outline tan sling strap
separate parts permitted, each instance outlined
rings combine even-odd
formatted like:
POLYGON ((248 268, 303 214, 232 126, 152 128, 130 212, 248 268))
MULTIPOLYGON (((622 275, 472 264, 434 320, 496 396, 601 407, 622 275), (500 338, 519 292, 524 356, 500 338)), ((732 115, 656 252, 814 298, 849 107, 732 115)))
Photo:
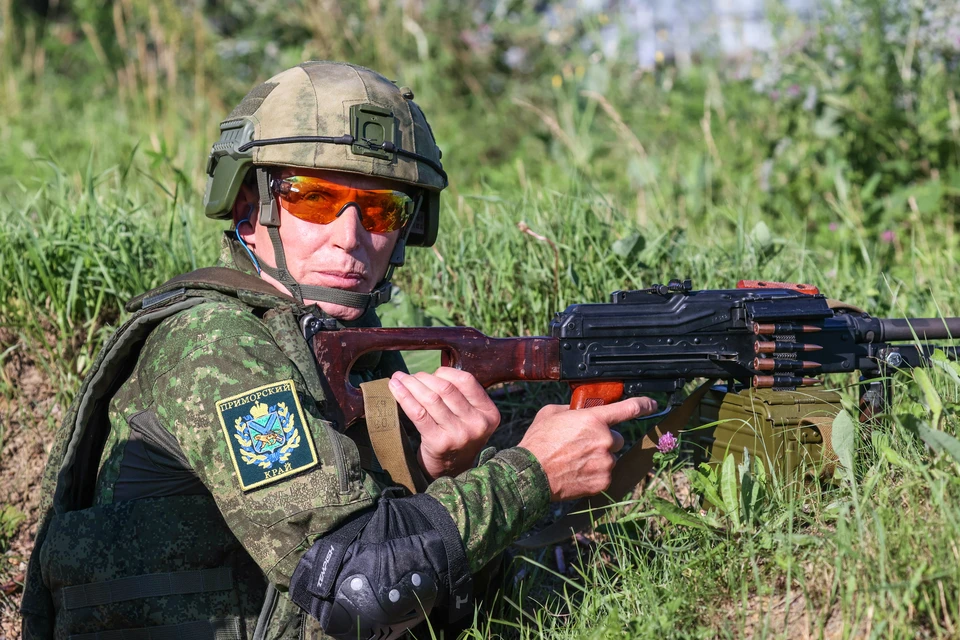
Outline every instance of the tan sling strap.
POLYGON ((615 503, 641 484, 652 470, 658 441, 664 434, 669 433, 676 437, 687 425, 700 402, 716 381, 708 380, 687 397, 679 406, 670 411, 662 421, 619 459, 613 471, 611 485, 605 493, 580 500, 568 514, 539 532, 515 542, 515 546, 526 549, 535 549, 568 540, 576 531, 589 528, 593 519, 601 516, 603 511, 591 512, 615 503))
POLYGON ((821 459, 813 461, 812 469, 818 470, 818 477, 822 479, 832 478, 839 460, 832 446, 832 427, 835 416, 803 417, 798 424, 798 428, 812 427, 820 433, 822 440, 820 451, 821 459))
POLYGON ((388 386, 389 378, 361 383, 360 387, 363 394, 365 418, 370 441, 380 466, 389 474, 393 482, 403 486, 412 494, 424 491, 427 484, 414 455, 410 450, 400 422, 398 406, 388 386))

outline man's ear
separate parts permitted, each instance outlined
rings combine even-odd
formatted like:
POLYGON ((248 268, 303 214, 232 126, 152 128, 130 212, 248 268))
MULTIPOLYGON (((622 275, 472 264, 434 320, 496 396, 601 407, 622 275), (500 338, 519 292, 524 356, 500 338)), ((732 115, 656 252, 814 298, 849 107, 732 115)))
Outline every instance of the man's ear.
POLYGON ((259 199, 254 189, 244 183, 240 188, 233 209, 233 220, 238 233, 245 243, 252 247, 256 245, 254 235, 257 220, 257 214, 259 210, 259 199))

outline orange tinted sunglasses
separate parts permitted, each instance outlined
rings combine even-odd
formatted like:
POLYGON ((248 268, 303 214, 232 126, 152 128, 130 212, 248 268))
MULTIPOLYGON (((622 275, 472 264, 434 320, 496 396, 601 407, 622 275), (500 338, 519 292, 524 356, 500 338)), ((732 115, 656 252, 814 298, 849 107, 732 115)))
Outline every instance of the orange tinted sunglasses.
POLYGON ((414 209, 414 201, 407 193, 393 190, 358 189, 314 177, 293 176, 283 179, 272 179, 271 189, 278 194, 286 209, 297 218, 317 224, 328 224, 337 219, 347 205, 354 204, 359 208, 362 226, 368 231, 374 233, 385 233, 400 229, 409 221, 414 209))

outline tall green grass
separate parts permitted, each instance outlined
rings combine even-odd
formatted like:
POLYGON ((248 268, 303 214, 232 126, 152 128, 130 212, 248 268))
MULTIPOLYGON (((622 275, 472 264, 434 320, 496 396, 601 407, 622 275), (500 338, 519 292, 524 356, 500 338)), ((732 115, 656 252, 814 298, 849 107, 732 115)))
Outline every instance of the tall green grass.
MULTIPOLYGON (((181 272, 215 261, 220 229, 200 213, 204 160, 218 121, 252 84, 306 57, 348 59, 372 66, 413 87, 437 134, 453 184, 444 195, 440 239, 435 249, 413 249, 396 279, 406 298, 393 316, 475 326, 495 336, 545 333, 551 314, 574 302, 604 300, 613 291, 689 276, 698 288, 728 287, 745 277, 812 282, 829 294, 886 316, 960 315, 958 213, 960 190, 957 55, 923 38, 925 13, 881 0, 847 2, 824 23, 802 26, 786 18, 777 25, 780 43, 770 58, 699 64, 684 74, 669 65, 641 73, 625 57, 600 56, 597 16, 573 22, 558 45, 546 45, 540 14, 522 2, 494 12, 485 2, 319 3, 316 8, 264 1, 255 14, 233 4, 191 12, 165 2, 74 3, 44 23, 1 0, 0 143, 0 363, 16 350, 43 367, 66 403, 104 338, 121 319, 124 300, 181 272), (510 70, 501 56, 513 46, 526 51, 527 64, 510 70), (464 45, 477 34, 491 37, 484 48, 464 45)), ((557 577, 553 549, 518 562, 525 576, 503 594, 496 616, 469 633, 532 637, 797 637, 955 637, 960 635, 960 468, 950 440, 930 433, 957 436, 960 371, 948 365, 930 370, 931 383, 900 375, 891 412, 875 425, 851 425, 856 437, 837 478, 820 486, 768 480, 747 514, 719 507, 702 514, 662 471, 663 486, 637 499, 577 561, 568 547, 569 573, 557 577)), ((718 480, 731 491, 757 470, 730 467, 718 480)), ((16 382, 3 379, 2 394, 17 401, 16 382)), ((511 407, 510 419, 522 422, 525 408, 511 407)))

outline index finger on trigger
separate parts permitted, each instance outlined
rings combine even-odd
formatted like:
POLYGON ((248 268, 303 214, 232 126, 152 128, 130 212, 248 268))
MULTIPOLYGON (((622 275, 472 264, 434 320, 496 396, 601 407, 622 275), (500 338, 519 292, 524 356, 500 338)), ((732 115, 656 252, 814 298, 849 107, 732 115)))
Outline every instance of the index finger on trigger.
POLYGON ((650 398, 642 397, 633 397, 618 402, 589 409, 596 416, 608 424, 614 424, 632 419, 652 413, 656 409, 657 403, 650 398))

